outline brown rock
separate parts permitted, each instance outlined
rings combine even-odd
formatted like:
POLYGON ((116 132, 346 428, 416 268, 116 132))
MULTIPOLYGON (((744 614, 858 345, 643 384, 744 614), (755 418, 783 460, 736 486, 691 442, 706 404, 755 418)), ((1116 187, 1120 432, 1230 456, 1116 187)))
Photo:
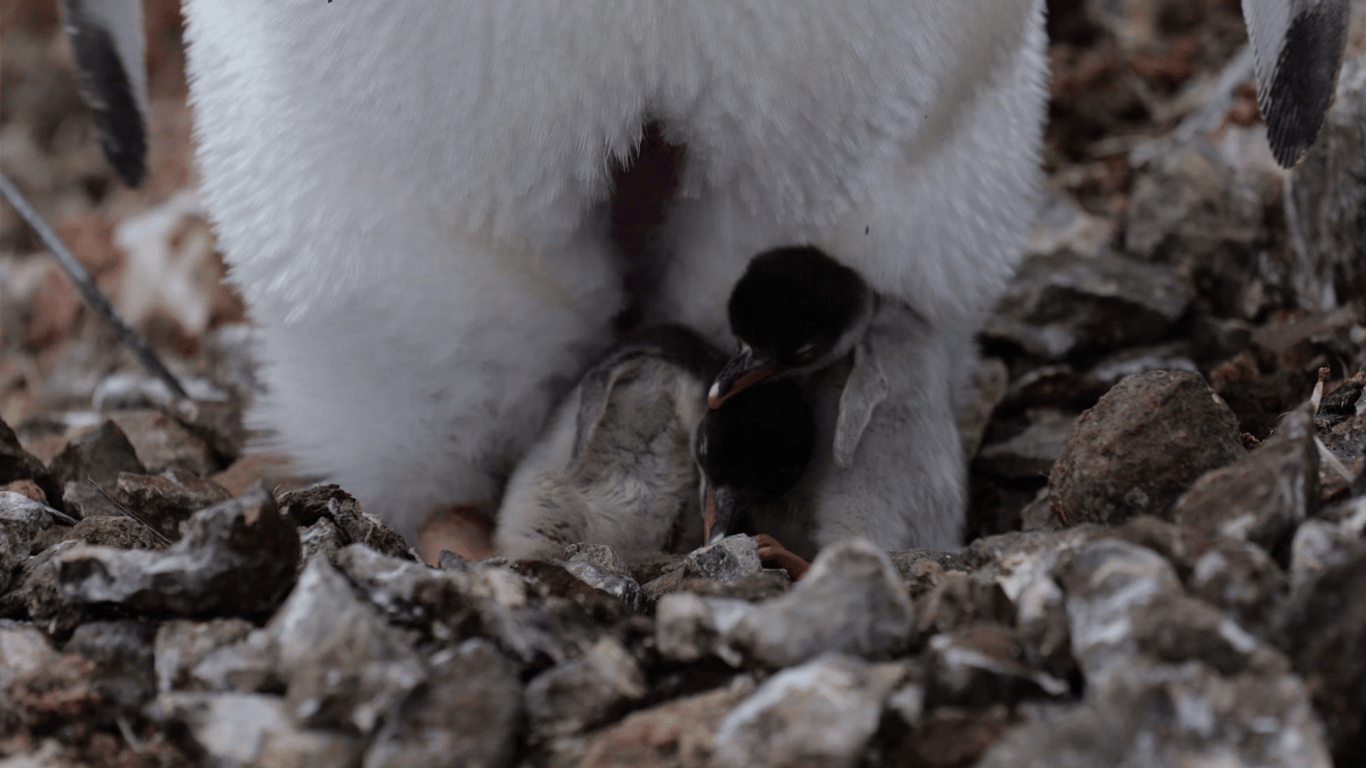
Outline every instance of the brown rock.
MULTIPOLYGON (((41 460, 24 450, 12 429, 0 420, 0 485, 7 485, 16 481, 25 480, 33 482, 41 488, 44 493, 54 500, 60 498, 60 484, 55 482, 41 460)), ((42 503, 51 503, 48 498, 38 498, 42 503)), ((6 488, 20 493, 18 488, 6 488)))
POLYGON ((884 764, 912 766, 919 768, 961 768, 971 765, 1018 720, 1005 705, 997 705, 983 709, 970 710, 948 707, 938 709, 926 716, 922 722, 894 746, 887 756, 884 764))
POLYGON ((1075 352, 1119 345, 1156 341, 1183 315, 1191 299, 1192 290, 1188 282, 1167 265, 1147 264, 1106 252, 1089 258, 1065 252, 1027 259, 998 305, 998 313, 988 324, 986 334, 1008 341, 1048 360, 1059 360, 1075 352))
POLYGON ((212 482, 186 473, 168 470, 167 475, 160 476, 119 473, 114 496, 119 502, 133 511, 144 521, 172 540, 178 539, 183 534, 185 524, 194 512, 232 498, 226 490, 212 482))
POLYGON ((1171 514, 1178 525, 1212 536, 1216 534, 1251 541, 1269 551, 1294 531, 1294 527, 1311 515, 1319 499, 1319 465, 1312 417, 1306 409, 1287 415, 1276 435, 1252 453, 1228 466, 1208 472, 1177 500, 1171 514))
POLYGON ((1168 516, 1171 503, 1205 472, 1227 465, 1247 454, 1238 438, 1237 422, 1232 412, 1197 373, 1157 371, 1125 378, 1079 418, 1049 480, 1049 504, 1072 524, 1089 521, 1112 524, 1137 515, 1168 516))
POLYGON ((221 469, 209 445, 175 420, 158 410, 142 409, 109 413, 109 418, 122 429, 135 449, 137 455, 152 473, 170 468, 182 469, 203 477, 208 477, 221 469))
POLYGON ((590 737, 580 764, 584 768, 635 768, 639 766, 657 766, 661 768, 710 768, 713 764, 715 733, 725 715, 752 691, 752 686, 737 685, 675 700, 628 716, 618 724, 600 730, 590 737))
POLYGON ((121 428, 113 421, 105 421, 100 427, 85 433, 70 442, 51 462, 51 471, 60 488, 70 482, 84 487, 89 479, 107 491, 113 492, 119 472, 146 474, 147 470, 139 458, 135 448, 121 428))
POLYGON ((1366 655, 1362 651, 1366 646, 1366 544, 1357 543, 1348 557, 1324 569, 1297 587, 1285 606, 1278 623, 1278 644, 1292 659, 1295 669, 1304 679, 1312 694, 1317 710, 1324 719, 1332 749, 1340 764, 1354 764, 1366 751, 1366 655))

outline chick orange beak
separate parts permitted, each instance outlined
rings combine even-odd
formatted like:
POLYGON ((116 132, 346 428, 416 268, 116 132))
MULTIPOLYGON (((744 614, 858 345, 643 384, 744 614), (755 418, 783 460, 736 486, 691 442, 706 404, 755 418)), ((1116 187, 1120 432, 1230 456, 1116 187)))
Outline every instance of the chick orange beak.
POLYGON ((728 361, 714 381, 708 393, 708 407, 714 410, 719 408, 729 399, 740 392, 777 372, 777 366, 764 358, 756 358, 750 350, 746 349, 728 361))

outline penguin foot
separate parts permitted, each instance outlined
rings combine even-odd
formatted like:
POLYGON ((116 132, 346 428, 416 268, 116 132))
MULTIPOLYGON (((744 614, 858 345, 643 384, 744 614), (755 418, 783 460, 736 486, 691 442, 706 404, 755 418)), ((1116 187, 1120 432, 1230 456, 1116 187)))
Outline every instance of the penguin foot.
POLYGON ((480 511, 474 507, 455 506, 438 510, 430 515, 418 530, 417 550, 422 559, 430 565, 436 566, 441 551, 448 550, 468 560, 482 560, 494 557, 496 553, 493 542, 494 524, 480 511))
POLYGON ((793 581, 800 580, 810 568, 810 563, 804 559, 788 550, 779 542, 768 534, 758 534, 755 538, 758 549, 758 555, 761 562, 774 562, 779 567, 786 569, 793 581))

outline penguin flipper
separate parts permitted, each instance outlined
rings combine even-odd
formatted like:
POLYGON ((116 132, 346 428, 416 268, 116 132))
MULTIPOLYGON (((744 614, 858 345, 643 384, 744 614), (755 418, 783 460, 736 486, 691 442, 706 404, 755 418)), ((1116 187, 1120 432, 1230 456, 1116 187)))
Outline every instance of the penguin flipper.
POLYGON ((637 371, 644 359, 639 352, 632 355, 610 359, 592 369, 583 379, 579 387, 579 407, 577 411, 575 433, 568 470, 572 472, 580 466, 585 457, 586 450, 606 412, 613 387, 622 377, 637 371))
POLYGON ((853 366, 840 397, 834 437, 834 457, 837 465, 845 470, 852 466, 855 452, 877 406, 885 400, 889 392, 889 384, 882 369, 869 353, 866 339, 855 347, 853 366))
POLYGON ((1268 138, 1274 157, 1284 167, 1292 167, 1304 156, 1316 139, 1333 98, 1345 44, 1351 0, 1242 0, 1243 14, 1253 48, 1259 107, 1268 128, 1268 138))
POLYGON ((83 96, 94 112, 100 142, 106 156, 127 185, 135 188, 145 175, 147 162, 147 121, 148 109, 142 0, 60 0, 60 8, 79 73, 83 96))

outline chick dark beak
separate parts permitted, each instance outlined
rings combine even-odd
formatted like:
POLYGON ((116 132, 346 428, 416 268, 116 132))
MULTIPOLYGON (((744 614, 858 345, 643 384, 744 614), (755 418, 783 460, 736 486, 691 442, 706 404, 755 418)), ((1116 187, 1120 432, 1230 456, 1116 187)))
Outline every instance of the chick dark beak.
POLYGON ((754 356, 752 350, 746 349, 729 360, 715 379, 708 393, 708 407, 714 410, 720 408, 727 400, 747 388, 763 380, 777 371, 777 365, 768 359, 754 356))
POLYGON ((705 494, 704 529, 704 545, 709 545, 717 542, 726 537, 729 527, 734 521, 736 506, 733 495, 725 488, 714 488, 708 484, 705 494))

